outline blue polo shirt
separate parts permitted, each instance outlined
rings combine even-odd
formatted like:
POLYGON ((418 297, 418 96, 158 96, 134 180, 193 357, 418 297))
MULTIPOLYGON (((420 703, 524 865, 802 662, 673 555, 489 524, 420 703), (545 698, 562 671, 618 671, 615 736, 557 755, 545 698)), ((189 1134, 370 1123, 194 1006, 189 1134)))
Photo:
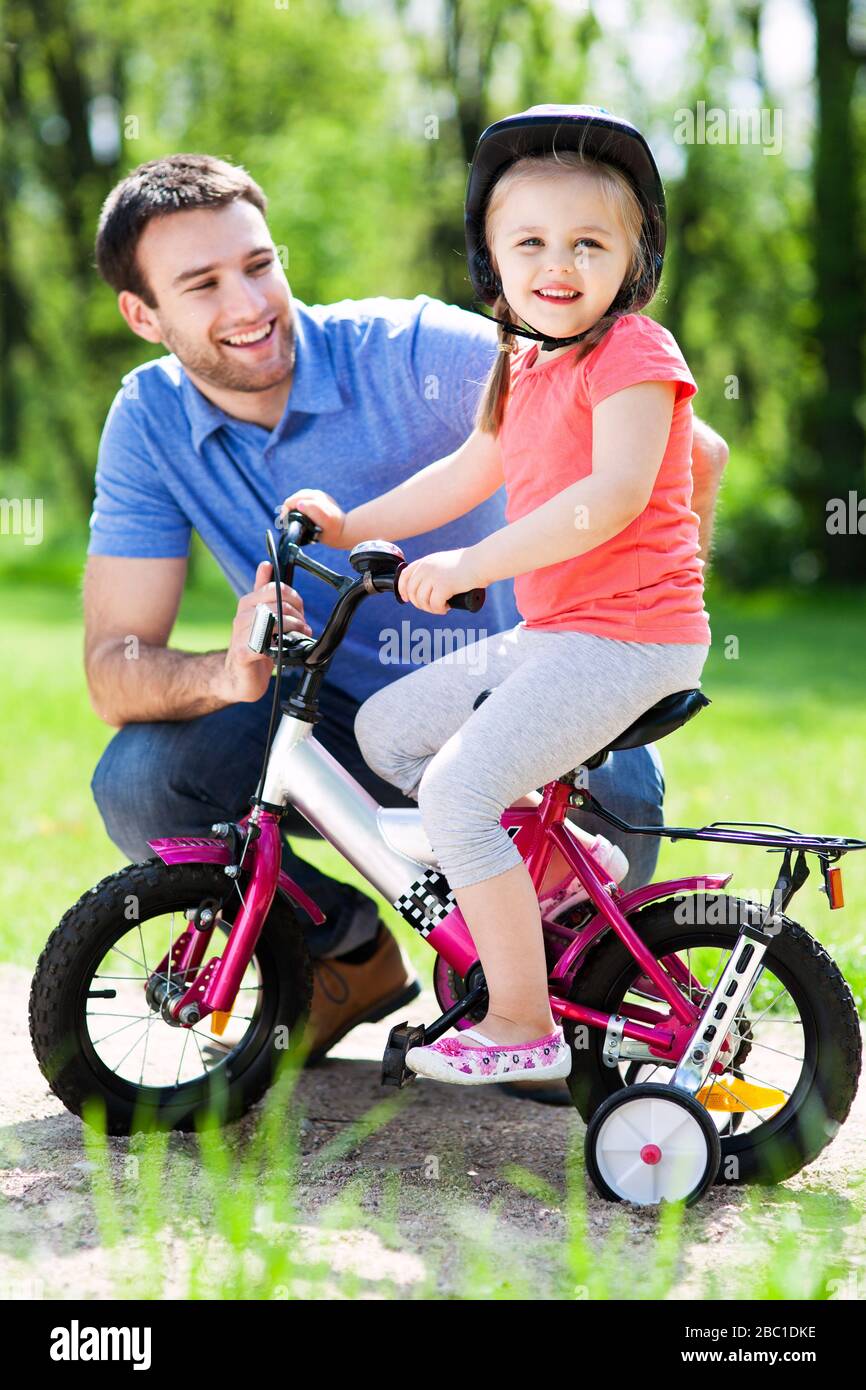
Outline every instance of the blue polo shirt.
MULTIPOLYGON (((284 414, 274 430, 236 419, 208 400, 192 383, 173 354, 147 363, 126 375, 109 413, 100 443, 88 554, 128 557, 181 557, 187 555, 194 527, 238 596, 251 591, 257 564, 267 556, 264 534, 285 497, 302 486, 327 490, 346 511, 377 496, 458 447, 470 434, 479 393, 496 353, 496 327, 480 316, 420 295, 411 301, 376 298, 313 307, 294 300, 297 349, 293 381, 284 414)), ((360 606, 329 670, 334 685, 360 700, 421 664, 518 622, 511 580, 492 585, 480 613, 427 614, 386 594, 370 597, 360 606)), ((429 552, 472 544, 505 524, 503 488, 495 496, 447 526, 400 543, 408 562, 429 552)), ((320 632, 335 599, 335 590, 297 568, 294 581, 314 633, 320 632)), ((309 553, 340 573, 352 573, 347 552, 315 544, 309 553)))

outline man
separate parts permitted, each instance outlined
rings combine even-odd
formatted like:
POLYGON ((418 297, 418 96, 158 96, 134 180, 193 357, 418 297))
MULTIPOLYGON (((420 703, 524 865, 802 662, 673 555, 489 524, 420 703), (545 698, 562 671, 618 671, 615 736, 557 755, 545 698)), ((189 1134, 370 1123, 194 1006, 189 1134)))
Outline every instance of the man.
MULTIPOLYGON (((268 722, 272 663, 246 647, 255 604, 276 602, 263 537, 283 499, 302 486, 322 486, 349 509, 460 446, 471 429, 477 398, 496 351, 496 328, 485 318, 419 295, 414 301, 375 299, 311 308, 293 299, 265 221, 266 197, 245 171, 208 156, 178 155, 144 164, 115 187, 102 210, 96 244, 97 265, 134 334, 171 352, 130 373, 111 407, 100 446, 84 591, 86 672, 93 709, 118 730, 93 773, 93 793, 111 839, 133 860, 149 857, 149 837, 206 833, 212 822, 244 815, 259 773, 268 722), (239 597, 227 648, 203 655, 168 646, 184 587, 191 529, 197 530, 239 597)), ((286 842, 283 866, 327 914, 325 926, 306 930, 316 967, 310 1060, 315 1061, 360 1021, 382 1018, 420 990, 370 897, 314 869, 286 842)), ((497 632, 518 621, 510 584, 498 583, 478 616, 452 610, 445 618, 374 603, 362 606, 331 668, 316 736, 382 805, 415 805, 365 767, 353 733, 354 714, 367 695, 438 652, 434 639, 497 632)), ((619 752, 591 776, 590 787, 613 811, 644 823, 660 824, 664 785, 659 756, 653 748, 619 752)), ((714 499, 728 450, 716 434, 696 421, 693 506, 701 517, 703 556, 708 554, 714 499)), ((504 524, 504 498, 498 494, 442 533, 432 532, 402 545, 409 560, 441 548, 471 544, 504 524)), ((302 573, 284 594, 286 626, 318 633, 334 599, 327 587, 302 573)), ((659 844, 650 837, 617 837, 631 861, 626 888, 650 881, 659 844)), ((283 823, 288 835, 315 835, 308 824, 290 809, 283 823)), ((344 571, 345 553, 317 547, 323 562, 344 571)), ((575 810, 573 820, 593 832, 607 829, 575 810)))

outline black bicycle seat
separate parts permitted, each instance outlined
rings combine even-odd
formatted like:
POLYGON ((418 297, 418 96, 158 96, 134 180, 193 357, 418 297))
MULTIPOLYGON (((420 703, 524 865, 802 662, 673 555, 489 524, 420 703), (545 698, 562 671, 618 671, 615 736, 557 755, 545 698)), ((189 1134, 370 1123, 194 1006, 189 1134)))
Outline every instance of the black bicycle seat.
POLYGON ((711 702, 700 690, 694 689, 675 693, 661 700, 647 710, 618 736, 585 762, 585 766, 592 767, 600 765, 611 751, 639 747, 661 739, 686 723, 711 702))

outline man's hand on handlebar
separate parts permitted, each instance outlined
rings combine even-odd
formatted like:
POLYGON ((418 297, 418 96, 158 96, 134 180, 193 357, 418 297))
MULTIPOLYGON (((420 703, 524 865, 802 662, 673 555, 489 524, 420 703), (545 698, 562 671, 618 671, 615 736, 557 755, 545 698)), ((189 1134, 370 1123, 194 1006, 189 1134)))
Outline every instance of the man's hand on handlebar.
MULTIPOLYGON (((273 668, 273 661, 270 655, 259 655, 251 651, 247 645, 257 604, 264 604, 276 615, 276 585, 271 581, 272 567, 270 561, 263 561, 257 567, 253 590, 239 599, 233 625, 231 639, 225 661, 226 697, 230 703, 257 701, 267 690, 273 668)), ((295 630, 311 636, 311 630, 304 617, 303 600, 293 588, 283 584, 281 588, 283 604, 283 622, 285 631, 295 630)))
POLYGON ((285 519, 289 511, 294 509, 302 512, 321 528, 321 534, 316 538, 319 543, 335 548, 346 548, 341 545, 341 539, 344 529, 346 515, 335 500, 323 491, 315 489, 301 489, 285 499, 280 510, 280 526, 285 528, 285 519))
POLYGON ((450 611, 447 601, 454 595, 483 586, 483 580, 474 566, 471 548, 452 550, 432 553, 409 563, 400 573, 397 586, 399 595, 419 609, 436 614, 444 614, 450 611))

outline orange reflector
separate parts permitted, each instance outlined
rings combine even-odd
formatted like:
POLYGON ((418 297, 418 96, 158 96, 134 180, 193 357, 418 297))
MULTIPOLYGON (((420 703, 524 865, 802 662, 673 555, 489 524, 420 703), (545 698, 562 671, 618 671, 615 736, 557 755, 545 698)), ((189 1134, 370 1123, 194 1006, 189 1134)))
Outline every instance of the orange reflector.
POLYGON ((841 866, 827 867, 826 874, 827 893, 831 909, 844 908, 844 901, 841 866))
POLYGON ((726 1075, 713 1085, 705 1085, 697 1094, 696 1099, 710 1111, 743 1112, 748 1109, 759 1110, 779 1107, 785 1103, 786 1097, 784 1092, 774 1088, 753 1084, 739 1078, 726 1075))
POLYGON ((212 1034, 218 1036, 222 1036, 229 1021, 231 1016, 231 1012, 213 1011, 210 1016, 210 1025, 212 1034))

